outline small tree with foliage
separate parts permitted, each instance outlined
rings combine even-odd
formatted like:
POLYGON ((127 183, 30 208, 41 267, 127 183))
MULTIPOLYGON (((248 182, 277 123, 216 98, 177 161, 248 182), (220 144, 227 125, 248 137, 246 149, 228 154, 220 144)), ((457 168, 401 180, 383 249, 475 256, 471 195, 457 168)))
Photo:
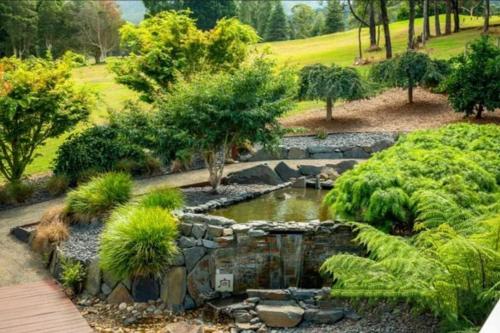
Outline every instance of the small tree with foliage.
POLYGON ((5 58, 0 61, 0 172, 8 181, 15 182, 20 180, 26 168, 36 156, 36 149, 45 143, 47 139, 56 137, 73 128, 77 124, 88 117, 92 104, 92 94, 82 89, 77 88, 71 80, 71 66, 61 61, 54 62, 49 60, 33 59, 24 61, 14 58, 5 58))
POLYGON ((370 72, 370 76, 372 80, 383 85, 394 87, 399 87, 408 90, 408 102, 413 104, 413 91, 416 86, 436 86, 443 80, 448 71, 448 66, 441 61, 434 61, 430 59, 428 55, 412 50, 408 50, 401 55, 394 58, 386 60, 377 64, 373 65, 370 72))
POLYGON ((287 19, 284 9, 281 3, 281 1, 277 1, 269 17, 265 33, 265 41, 281 41, 289 39, 289 31, 287 19))
POLYGON ((292 107, 292 99, 295 94, 296 80, 292 72, 288 70, 277 71, 273 64, 260 58, 256 61, 237 70, 233 73, 220 73, 216 75, 201 75, 189 82, 179 83, 160 106, 156 121, 160 140, 174 137, 184 140, 184 151, 195 152, 203 155, 210 174, 210 185, 217 191, 222 175, 227 152, 231 146, 246 142, 261 143, 267 146, 276 144, 282 131, 278 118, 292 107))
POLYGON ((332 118, 332 114, 333 106, 336 101, 341 99, 350 101, 363 98, 367 92, 362 79, 356 70, 352 68, 345 68, 335 65, 329 67, 319 64, 307 66, 302 69, 300 73, 300 86, 299 97, 302 99, 317 99, 326 100, 326 118, 329 122, 332 118))
POLYGON ((111 68, 117 75, 116 80, 141 93, 141 97, 144 101, 151 102, 159 95, 166 93, 179 78, 189 79, 192 75, 203 70, 217 71, 222 69, 226 70, 239 66, 246 58, 250 45, 258 41, 258 37, 252 27, 240 23, 237 19, 224 19, 218 22, 214 29, 206 32, 197 29, 194 18, 189 17, 188 12, 165 11, 143 21, 137 26, 126 24, 120 29, 121 43, 122 47, 130 52, 130 56, 111 62, 111 68))
POLYGON ((471 44, 469 49, 466 54, 458 57, 453 60, 453 70, 446 82, 446 89, 448 93, 448 100, 455 111, 459 112, 463 112, 468 116, 475 112, 477 118, 481 118, 483 110, 493 111, 497 108, 500 108, 500 48, 495 46, 488 37, 485 36, 471 44))

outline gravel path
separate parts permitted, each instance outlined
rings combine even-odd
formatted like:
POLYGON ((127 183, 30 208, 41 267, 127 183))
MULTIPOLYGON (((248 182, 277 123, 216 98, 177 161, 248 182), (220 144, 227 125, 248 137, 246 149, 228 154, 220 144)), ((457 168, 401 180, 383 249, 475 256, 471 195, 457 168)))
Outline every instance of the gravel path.
POLYGON ((287 147, 295 147, 304 149, 313 146, 324 146, 337 148, 361 146, 371 146, 376 143, 385 140, 393 141, 396 135, 395 133, 379 132, 366 132, 362 133, 337 133, 328 135, 328 137, 324 139, 319 139, 314 136, 310 136, 284 137, 282 144, 287 147))

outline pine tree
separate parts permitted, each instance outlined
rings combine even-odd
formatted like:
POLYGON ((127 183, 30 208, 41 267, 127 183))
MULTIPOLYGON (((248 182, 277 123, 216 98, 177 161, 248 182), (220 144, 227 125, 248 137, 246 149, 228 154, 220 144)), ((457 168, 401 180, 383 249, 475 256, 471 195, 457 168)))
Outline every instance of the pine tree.
POLYGON ((343 6, 341 5, 339 0, 329 0, 326 12, 325 33, 332 33, 344 30, 345 26, 344 25, 343 10, 343 6))
POLYGON ((278 1, 275 6, 269 18, 266 30, 265 37, 265 41, 278 41, 287 40, 289 36, 289 32, 287 20, 281 1, 278 1))

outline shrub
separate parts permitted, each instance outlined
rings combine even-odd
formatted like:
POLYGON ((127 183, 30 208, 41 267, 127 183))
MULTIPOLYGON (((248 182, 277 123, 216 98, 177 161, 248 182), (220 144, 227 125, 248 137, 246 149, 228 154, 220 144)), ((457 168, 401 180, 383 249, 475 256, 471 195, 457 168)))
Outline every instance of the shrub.
POLYGON ((147 194, 140 200, 140 205, 144 207, 159 207, 164 209, 171 210, 177 209, 182 207, 184 203, 184 195, 179 189, 175 188, 158 188, 147 194))
POLYGON ((162 272, 169 264, 178 251, 175 241, 178 232, 176 219, 168 212, 160 208, 136 207, 122 207, 112 214, 102 234, 99 256, 101 268, 120 278, 153 276, 162 272))
POLYGON ((370 160, 347 172, 337 179, 335 188, 326 196, 325 201, 331 208, 331 213, 341 218, 367 222, 375 226, 396 232, 410 232, 414 227, 433 227, 445 222, 452 225, 456 225, 489 211, 497 211, 492 204, 500 200, 500 127, 493 125, 483 125, 458 124, 443 127, 437 130, 428 130, 415 132, 399 139, 396 145, 373 156, 370 160))
POLYGON ((83 282, 86 276, 86 272, 84 267, 81 262, 72 260, 65 258, 61 262, 61 270, 62 268, 61 277, 61 281, 64 287, 73 290, 79 291, 80 287, 79 285, 83 282))
POLYGON ((131 198, 132 181, 130 176, 122 173, 108 173, 101 176, 93 178, 86 184, 82 185, 75 190, 69 193, 67 199, 67 204, 69 212, 74 213, 79 221, 88 221, 94 217, 102 217, 112 209, 117 206, 125 203, 131 198))
POLYGON ((316 129, 316 138, 320 140, 325 140, 328 136, 328 131, 324 128, 320 128, 316 129))
POLYGON ((69 224, 69 219, 67 206, 64 204, 60 204, 58 205, 52 206, 46 210, 40 219, 40 225, 48 224, 54 222, 61 222, 67 224, 69 224))
POLYGON ((5 203, 20 203, 24 202, 30 198, 33 194, 35 190, 35 186, 29 182, 21 181, 14 181, 6 184, 3 188, 3 200, 5 200, 5 203))
POLYGON ((494 45, 486 35, 471 44, 465 55, 462 55, 453 59, 454 67, 452 73, 447 80, 445 84, 445 88, 448 93, 448 99, 451 105, 456 112, 464 112, 467 116, 471 115, 475 112, 477 118, 481 118, 483 111, 495 111, 495 109, 500 108, 500 48, 494 45))
POLYGON ((69 187, 70 181, 69 177, 65 175, 54 175, 49 178, 49 179, 45 185, 46 190, 52 195, 55 196, 65 193, 69 187))
POLYGON ((37 228, 35 235, 31 244, 33 250, 40 253, 47 253, 55 245, 57 245, 69 238, 69 233, 68 226, 63 222, 59 220, 55 220, 48 223, 41 223, 37 228))
POLYGON ((117 162, 123 159, 133 160, 140 163, 145 160, 145 155, 143 151, 139 146, 131 144, 121 136, 117 129, 107 126, 94 126, 81 133, 70 136, 58 149, 53 170, 55 175, 67 175, 72 181, 76 181, 83 174, 90 169, 93 172, 104 172, 114 170, 117 162))

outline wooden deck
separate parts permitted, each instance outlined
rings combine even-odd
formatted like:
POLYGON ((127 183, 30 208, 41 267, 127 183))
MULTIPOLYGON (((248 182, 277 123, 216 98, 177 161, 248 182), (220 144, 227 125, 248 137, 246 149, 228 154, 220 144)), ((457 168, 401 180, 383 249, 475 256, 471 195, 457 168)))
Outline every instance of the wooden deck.
POLYGON ((0 333, 25 333, 29 332, 46 333, 58 332, 73 333, 91 333, 93 331, 85 320, 81 315, 75 305, 65 295, 58 284, 51 280, 43 280, 38 282, 4 287, 0 287, 0 333))

